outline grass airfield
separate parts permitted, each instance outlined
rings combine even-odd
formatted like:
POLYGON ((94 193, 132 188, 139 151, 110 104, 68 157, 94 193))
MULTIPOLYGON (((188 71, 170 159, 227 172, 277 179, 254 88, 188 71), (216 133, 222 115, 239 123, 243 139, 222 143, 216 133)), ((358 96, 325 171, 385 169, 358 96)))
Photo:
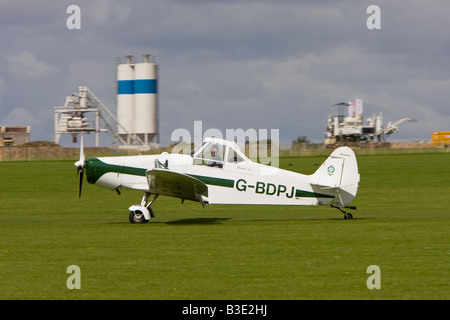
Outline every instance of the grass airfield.
MULTIPOLYGON (((141 201, 141 193, 123 189, 121 195, 84 182, 82 198, 78 200, 78 183, 74 161, 0 162, 0 299, 224 299, 228 300, 291 299, 450 299, 450 153, 389 155, 357 155, 361 179, 359 191, 353 205, 357 206, 353 220, 345 220, 339 211, 326 206, 316 207, 242 206, 216 205, 203 209, 200 204, 161 196, 153 205, 156 217, 149 224, 135 225, 128 223, 128 206, 141 201), (69 275, 66 271, 69 265, 78 265, 81 271, 81 289, 68 290, 66 284, 69 275), (381 272, 381 289, 368 290, 366 283, 370 274, 365 272, 370 265, 378 265, 381 272)), ((280 167, 307 174, 313 173, 326 157, 280 158, 280 167)))

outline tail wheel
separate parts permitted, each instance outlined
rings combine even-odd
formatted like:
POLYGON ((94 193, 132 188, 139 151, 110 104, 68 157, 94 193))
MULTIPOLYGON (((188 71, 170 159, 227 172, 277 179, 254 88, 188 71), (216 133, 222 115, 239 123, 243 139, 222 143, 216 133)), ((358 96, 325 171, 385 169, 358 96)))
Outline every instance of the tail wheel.
MULTIPOLYGON (((336 208, 344 214, 344 219, 346 220, 353 219, 353 215, 352 214, 345 211, 339 206, 332 204, 331 207, 336 208)), ((356 210, 356 207, 354 206, 346 206, 343 208, 346 208, 356 210)))
POLYGON ((344 215, 344 219, 347 219, 345 220, 349 219, 353 219, 353 215, 350 213, 345 213, 344 215))

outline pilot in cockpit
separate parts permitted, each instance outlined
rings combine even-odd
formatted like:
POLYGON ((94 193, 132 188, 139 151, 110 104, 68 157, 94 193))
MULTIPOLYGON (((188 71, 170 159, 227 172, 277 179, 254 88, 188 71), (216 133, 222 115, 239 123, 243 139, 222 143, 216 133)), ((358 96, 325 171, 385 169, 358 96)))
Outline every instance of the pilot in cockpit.
POLYGON ((223 164, 220 162, 222 161, 219 155, 218 154, 217 150, 217 146, 213 146, 211 149, 211 160, 208 166, 213 167, 222 168, 223 164))

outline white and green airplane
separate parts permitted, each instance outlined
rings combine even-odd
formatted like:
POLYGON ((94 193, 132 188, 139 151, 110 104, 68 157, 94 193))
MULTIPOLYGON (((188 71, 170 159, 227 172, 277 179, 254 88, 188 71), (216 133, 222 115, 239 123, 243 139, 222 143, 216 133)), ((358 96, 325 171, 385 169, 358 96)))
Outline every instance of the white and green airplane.
POLYGON ((157 155, 150 155, 85 158, 81 138, 80 159, 75 164, 79 173, 79 194, 80 196, 84 172, 88 182, 120 193, 119 188, 126 188, 143 192, 141 203, 130 206, 129 219, 131 223, 146 223, 154 216, 151 206, 160 195, 179 198, 183 201, 188 200, 200 202, 204 207, 211 204, 281 205, 329 205, 340 210, 346 219, 353 219, 352 213, 345 212, 343 208, 357 209, 349 205, 356 195, 360 178, 356 158, 352 149, 345 147, 336 148, 314 174, 306 175, 257 163, 252 161, 241 151, 236 143, 216 138, 206 138, 201 147, 189 155, 163 152, 157 155))

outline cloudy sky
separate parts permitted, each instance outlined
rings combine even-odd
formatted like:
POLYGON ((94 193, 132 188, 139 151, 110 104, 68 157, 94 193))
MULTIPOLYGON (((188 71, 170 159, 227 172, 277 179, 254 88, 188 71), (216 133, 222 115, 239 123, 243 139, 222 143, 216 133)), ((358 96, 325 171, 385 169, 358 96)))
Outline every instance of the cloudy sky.
MULTIPOLYGON (((365 118, 382 111, 385 123, 405 117, 416 118, 417 122, 400 124, 400 131, 389 139, 430 139, 433 130, 450 130, 450 2, 446 0, 305 1, 295 0, 114 0, 78 1, 44 0, 36 1, 0 0, 0 125, 31 125, 31 140, 54 140, 54 106, 64 105, 65 97, 76 91, 79 85, 87 85, 115 114, 116 58, 126 55, 139 56, 146 53, 154 55, 159 66, 159 95, 161 143, 166 146, 174 129, 183 128, 193 132, 194 120, 203 120, 203 129, 279 129, 281 142, 289 142, 301 135, 319 143, 323 138, 328 114, 336 111, 331 104, 363 98, 365 118), (65 22, 71 16, 65 12, 70 5, 78 5, 81 10, 81 30, 69 30, 65 22), (373 3, 381 8, 381 30, 369 30, 366 23, 371 15, 365 11, 373 3)), ((68 135, 59 142, 67 146, 73 146, 68 135)), ((102 143, 108 145, 110 137, 103 133, 102 143)))

